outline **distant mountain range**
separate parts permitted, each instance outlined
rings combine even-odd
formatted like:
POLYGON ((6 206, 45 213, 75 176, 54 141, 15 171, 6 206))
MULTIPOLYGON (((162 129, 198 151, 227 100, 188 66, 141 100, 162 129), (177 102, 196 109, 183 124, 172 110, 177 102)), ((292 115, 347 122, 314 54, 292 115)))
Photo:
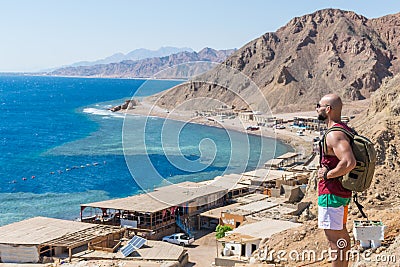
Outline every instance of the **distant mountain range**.
MULTIPOLYGON (((246 44, 235 52, 222 64, 201 76, 197 82, 180 86, 166 93, 158 101, 166 104, 165 108, 170 108, 191 99, 199 99, 200 106, 205 109, 214 107, 205 105, 205 98, 219 100, 229 106, 242 107, 243 98, 254 110, 266 111, 270 108, 277 112, 286 112, 312 108, 321 96, 330 92, 335 92, 339 94, 346 100, 358 100, 368 98, 387 80, 400 73, 400 13, 373 19, 369 19, 353 12, 334 9, 325 9, 303 16, 294 18, 275 32, 266 33, 260 37, 246 44), (223 74, 227 67, 235 70, 252 81, 241 82, 238 78, 223 74), (257 91, 262 93, 263 97, 256 93, 252 84, 256 84, 257 91)), ((189 108, 201 108, 191 101, 189 108)), ((216 105, 222 105, 216 101, 216 105)))
MULTIPOLYGON (((61 68, 48 72, 47 75, 58 76, 70 76, 93 77, 131 78, 147 78, 152 77, 161 71, 166 70, 174 66, 182 65, 180 67, 165 73, 157 78, 183 78, 188 77, 188 72, 192 75, 204 72, 208 68, 203 64, 199 64, 194 70, 190 65, 183 66, 182 63, 197 62, 201 62, 218 63, 222 62, 235 51, 235 49, 223 50, 215 50, 211 48, 205 48, 198 52, 192 51, 184 51, 160 57, 157 56, 138 60, 124 60, 120 62, 99 64, 84 66, 70 66, 61 68)), ((145 49, 138 49, 126 55, 126 57, 144 57, 147 55, 153 55, 156 53, 151 53, 145 49)), ((163 48, 156 51, 159 54, 171 52, 174 48, 163 48)), ((116 55, 114 59, 119 58, 116 55)))
POLYGON ((66 67, 91 66, 101 64, 117 63, 123 61, 130 60, 135 61, 148 58, 159 57, 170 56, 168 55, 174 54, 185 51, 189 52, 193 52, 193 49, 185 47, 181 48, 173 47, 162 47, 157 50, 151 50, 143 48, 137 49, 130 52, 126 54, 121 53, 117 53, 103 59, 98 60, 94 61, 83 61, 77 62, 67 66, 62 67, 66 67))

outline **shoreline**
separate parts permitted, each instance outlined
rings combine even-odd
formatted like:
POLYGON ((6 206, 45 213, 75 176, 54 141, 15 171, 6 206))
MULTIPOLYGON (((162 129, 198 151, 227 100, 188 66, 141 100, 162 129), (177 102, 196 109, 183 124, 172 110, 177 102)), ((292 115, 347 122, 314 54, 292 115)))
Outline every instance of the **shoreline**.
MULTIPOLYGON (((312 139, 318 134, 306 132, 304 136, 298 136, 293 129, 288 128, 284 129, 274 129, 270 127, 260 126, 259 130, 252 131, 246 130, 247 127, 255 125, 255 122, 248 122, 240 120, 240 118, 218 120, 216 117, 196 117, 193 111, 172 110, 172 111, 167 110, 154 105, 146 101, 141 101, 139 105, 127 110, 121 110, 116 112, 128 115, 137 115, 147 117, 154 117, 161 118, 195 124, 217 128, 225 129, 247 134, 270 138, 278 140, 294 149, 295 152, 298 153, 304 157, 307 157, 312 151, 312 139)), ((291 115, 295 116, 300 113, 289 113, 287 114, 273 114, 277 117, 290 117, 291 115)))
POLYGON ((0 72, 0 76, 15 76, 28 77, 26 76, 33 77, 49 77, 62 78, 66 78, 97 79, 111 79, 132 80, 150 80, 171 81, 180 81, 184 82, 188 80, 187 79, 169 78, 157 78, 157 79, 150 77, 123 77, 101 76, 94 76, 64 75, 49 75, 45 73, 28 73, 18 72, 12 73, 4 72, 0 72))

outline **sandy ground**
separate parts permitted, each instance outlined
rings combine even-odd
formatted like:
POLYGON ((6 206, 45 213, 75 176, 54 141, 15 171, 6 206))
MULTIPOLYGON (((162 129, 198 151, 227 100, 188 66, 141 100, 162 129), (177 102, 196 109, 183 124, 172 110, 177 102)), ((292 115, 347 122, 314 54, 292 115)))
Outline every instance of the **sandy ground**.
MULTIPOLYGON (((184 267, 189 267, 194 266, 198 267, 209 266, 213 263, 215 258, 217 255, 217 244, 215 235, 215 231, 207 234, 196 240, 191 246, 187 248, 189 256, 189 263, 184 267)), ((221 248, 218 246, 218 252, 221 252, 221 248)))

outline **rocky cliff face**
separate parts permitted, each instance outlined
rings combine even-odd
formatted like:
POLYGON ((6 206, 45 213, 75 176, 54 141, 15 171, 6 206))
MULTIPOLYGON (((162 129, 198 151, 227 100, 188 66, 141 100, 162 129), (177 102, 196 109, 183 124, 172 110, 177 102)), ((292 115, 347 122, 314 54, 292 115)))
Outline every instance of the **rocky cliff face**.
POLYGON ((157 57, 134 61, 128 60, 117 63, 102 64, 91 66, 69 67, 58 69, 49 73, 49 75, 70 76, 99 77, 130 78, 147 78, 157 75, 157 78, 185 78, 189 75, 196 75, 210 69, 206 64, 199 64, 194 67, 191 65, 182 65, 178 68, 174 68, 163 72, 162 71, 174 66, 190 62, 222 62, 235 51, 233 50, 216 50, 209 48, 205 48, 198 52, 190 52, 186 51, 163 57, 157 57))
MULTIPOLYGON (((295 111, 301 109, 308 109, 323 95, 330 92, 337 92, 346 100, 357 100, 367 98, 380 87, 385 79, 389 79, 399 72, 398 47, 400 40, 400 14, 386 16, 381 18, 370 20, 353 12, 333 9, 324 9, 308 15, 294 18, 286 25, 272 33, 267 33, 245 45, 233 54, 220 66, 197 79, 209 81, 227 88, 238 86, 218 74, 225 68, 229 67, 239 71, 255 83, 267 100, 271 108, 275 111, 295 111)), ((184 88, 179 89, 181 93, 171 91, 175 103, 180 103, 188 99, 204 95, 206 91, 208 96, 222 101, 229 105, 230 100, 220 93, 220 87, 211 85, 214 89, 209 90, 210 84, 208 82, 196 87, 196 91, 188 85, 184 88)), ((261 110, 265 109, 258 98, 252 97, 251 87, 244 84, 240 88, 241 96, 247 96, 246 101, 252 105, 254 109, 261 110)))
POLYGON ((392 79, 384 83, 382 87, 371 97, 371 103, 367 111, 360 115, 358 119, 353 124, 357 129, 375 141, 378 155, 378 164, 384 166, 385 170, 392 171, 399 170, 400 166, 400 149, 400 73, 392 79))

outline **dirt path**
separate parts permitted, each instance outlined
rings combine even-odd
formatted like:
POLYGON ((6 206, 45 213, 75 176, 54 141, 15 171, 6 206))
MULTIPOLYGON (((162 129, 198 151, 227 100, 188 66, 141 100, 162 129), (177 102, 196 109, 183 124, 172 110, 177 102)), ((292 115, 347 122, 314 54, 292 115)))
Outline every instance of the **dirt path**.
MULTIPOLYGON (((206 267, 211 266, 217 254, 217 245, 215 235, 215 231, 207 234, 196 240, 192 246, 187 247, 189 256, 189 263, 184 267, 189 267, 193 266, 200 267, 206 267)), ((220 252, 220 248, 219 249, 220 252)))

